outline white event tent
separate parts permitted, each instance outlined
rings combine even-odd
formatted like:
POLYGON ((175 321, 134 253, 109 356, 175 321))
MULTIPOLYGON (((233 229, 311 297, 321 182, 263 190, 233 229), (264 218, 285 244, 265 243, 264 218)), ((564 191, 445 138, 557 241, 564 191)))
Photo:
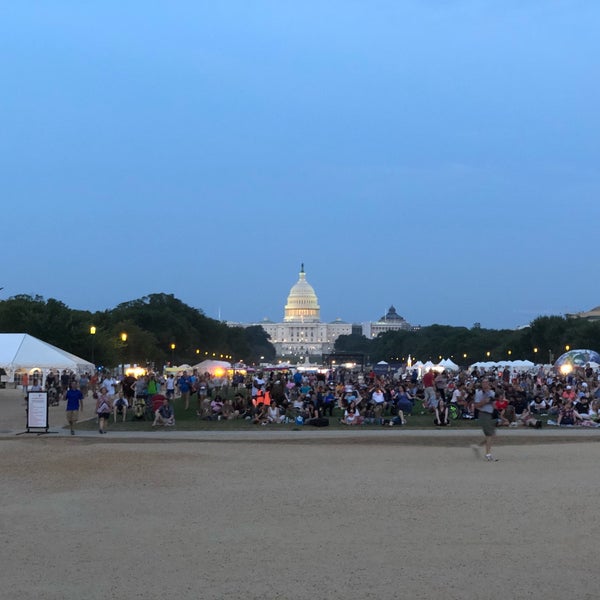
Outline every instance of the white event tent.
POLYGON ((485 370, 489 370, 501 368, 508 368, 514 371, 529 371, 534 369, 535 367, 534 363, 528 360, 515 360, 511 361, 503 361, 493 362, 495 361, 478 362, 471 365, 470 370, 476 367, 485 370))
POLYGON ((6 371, 9 383, 13 381, 15 372, 22 370, 29 372, 37 370, 45 375, 52 369, 69 370, 80 373, 95 371, 95 366, 90 362, 32 336, 28 334, 18 333, 0 333, 0 366, 6 371))
POLYGON ((192 367, 193 369, 197 369, 198 373, 201 375, 207 372, 214 376, 217 372, 221 375, 228 370, 232 368, 232 364, 226 361, 214 360, 205 360, 197 364, 192 367))

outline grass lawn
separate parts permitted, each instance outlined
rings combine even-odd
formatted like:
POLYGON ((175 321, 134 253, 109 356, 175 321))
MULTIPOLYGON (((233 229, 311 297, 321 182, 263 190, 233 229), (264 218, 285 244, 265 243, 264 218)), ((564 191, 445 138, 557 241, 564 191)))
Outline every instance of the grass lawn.
MULTIPOLYGON (((190 400, 190 409, 185 412, 181 399, 175 399, 172 403, 174 407, 176 424, 174 429, 181 431, 195 431, 206 430, 213 431, 252 430, 263 427, 243 419, 212 421, 202 420, 196 416, 196 398, 194 395, 190 400)), ((433 415, 423 411, 421 400, 417 400, 413 414, 406 417, 407 423, 403 428, 414 429, 440 429, 433 424, 433 415)), ((126 422, 113 423, 112 416, 107 429, 114 431, 150 431, 154 429, 148 420, 134 420, 133 411, 129 409, 126 422)), ((458 419, 451 420, 449 428, 472 429, 476 430, 480 428, 478 421, 458 419)), ((342 410, 335 408, 333 418, 329 418, 329 429, 354 429, 339 422, 343 414, 342 410)), ((92 430, 97 429, 97 424, 94 419, 78 423, 77 429, 84 430, 92 430)), ((294 423, 287 424, 271 424, 265 427, 280 430, 293 430, 299 427, 294 423)), ((381 430, 384 426, 378 425, 361 425, 354 428, 362 430, 381 430)), ((314 427, 306 426, 312 429, 319 429, 314 427)), ((172 429, 159 427, 167 430, 172 429)))

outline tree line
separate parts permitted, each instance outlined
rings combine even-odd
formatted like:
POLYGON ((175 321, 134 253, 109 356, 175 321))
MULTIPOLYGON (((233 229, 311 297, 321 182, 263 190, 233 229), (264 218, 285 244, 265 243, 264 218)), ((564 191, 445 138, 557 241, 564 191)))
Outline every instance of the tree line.
POLYGON ((370 340, 361 335, 341 336, 335 343, 335 352, 362 353, 371 362, 405 362, 409 355, 415 360, 438 362, 442 358, 450 358, 458 365, 469 365, 475 362, 526 359, 538 363, 552 363, 568 349, 590 349, 600 351, 600 322, 557 316, 544 316, 536 319, 527 327, 516 330, 500 330, 446 326, 437 324, 410 331, 388 332, 370 340))
POLYGON ((189 306, 169 294, 152 294, 142 298, 123 303, 110 310, 94 312, 71 309, 59 300, 27 295, 18 295, 0 302, 0 331, 7 333, 27 333, 100 366, 112 368, 121 363, 160 368, 167 363, 184 364, 195 364, 207 358, 235 361, 241 360, 249 364, 275 359, 275 350, 261 326, 229 327, 225 323, 209 318, 200 310, 189 306))
MULTIPOLYGON (((7 333, 27 333, 99 365, 112 368, 123 362, 158 368, 170 362, 194 364, 208 358, 241 360, 249 364, 275 361, 275 350, 262 326, 228 327, 225 323, 206 317, 203 311, 189 306, 169 294, 160 293, 123 303, 110 310, 94 312, 71 309, 59 300, 27 295, 18 295, 0 302, 0 331, 7 333)), ((442 358, 450 358, 460 366, 488 360, 528 359, 536 363, 551 363, 568 349, 585 348, 600 350, 600 322, 554 316, 538 317, 527 327, 516 330, 501 330, 447 326, 437 324, 410 331, 387 332, 371 340, 361 335, 340 336, 335 344, 335 352, 363 353, 369 362, 405 362, 409 355, 415 360, 436 362, 442 358)))

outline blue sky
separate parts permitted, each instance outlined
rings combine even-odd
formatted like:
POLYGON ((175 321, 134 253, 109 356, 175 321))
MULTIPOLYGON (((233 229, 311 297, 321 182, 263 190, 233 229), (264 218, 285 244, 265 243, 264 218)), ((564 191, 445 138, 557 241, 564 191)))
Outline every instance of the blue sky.
POLYGON ((370 1, 79 2, 5 2, 0 8, 0 177, 2 198, 3 298, 23 293, 58 299, 75 309, 102 310, 151 293, 168 292, 212 317, 244 322, 281 317, 289 289, 296 282, 301 261, 320 300, 322 319, 360 322, 379 318, 391 304, 411 323, 517 327, 541 315, 587 310, 600 304, 600 290, 595 271, 600 189, 600 3, 592 1, 370 1))

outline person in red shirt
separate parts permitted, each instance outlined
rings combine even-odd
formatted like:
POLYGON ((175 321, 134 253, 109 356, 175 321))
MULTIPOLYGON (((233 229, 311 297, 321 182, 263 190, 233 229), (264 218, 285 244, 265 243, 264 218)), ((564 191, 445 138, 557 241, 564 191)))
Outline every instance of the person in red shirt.
POLYGON ((437 406, 437 402, 435 389, 434 385, 435 379, 435 373, 432 368, 423 376, 422 380, 424 389, 424 405, 427 409, 434 410, 437 406))
POLYGON ((510 405, 503 392, 494 403, 494 407, 497 412, 497 426, 509 426, 511 421, 507 418, 506 409, 510 405))

